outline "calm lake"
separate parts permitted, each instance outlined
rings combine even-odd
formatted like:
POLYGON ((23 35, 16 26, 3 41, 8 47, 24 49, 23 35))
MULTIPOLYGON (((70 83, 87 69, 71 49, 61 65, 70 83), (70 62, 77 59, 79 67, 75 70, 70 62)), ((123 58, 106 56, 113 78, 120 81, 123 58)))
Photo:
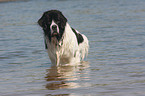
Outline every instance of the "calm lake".
POLYGON ((0 5, 0 95, 3 96, 145 96, 145 0, 21 0, 23 1, 5 2, 1 2, 0 5), (43 12, 52 9, 57 9, 63 12, 63 13, 67 18, 70 25, 84 34, 88 37, 90 47, 88 57, 78 66, 72 67, 68 66, 60 67, 51 67, 51 63, 47 54, 44 43, 43 38, 43 32, 37 23, 38 19, 42 16, 43 12))

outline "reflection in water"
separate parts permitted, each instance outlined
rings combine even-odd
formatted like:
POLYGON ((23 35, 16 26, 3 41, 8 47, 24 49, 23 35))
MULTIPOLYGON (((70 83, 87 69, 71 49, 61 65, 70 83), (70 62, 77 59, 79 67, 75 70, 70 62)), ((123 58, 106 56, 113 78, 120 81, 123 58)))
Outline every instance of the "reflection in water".
MULTIPOLYGON (((64 88, 77 88, 81 86, 75 81, 77 81, 81 78, 80 76, 80 72, 82 75, 81 71, 88 67, 89 67, 89 66, 88 62, 81 62, 81 64, 77 66, 61 66, 59 67, 53 66, 49 69, 47 69, 47 73, 48 73, 46 77, 45 77, 48 82, 46 86, 46 88, 50 90, 54 90, 64 88)), ((89 78, 90 77, 86 77, 84 78, 89 78)), ((85 77, 81 77, 83 78, 85 77)))

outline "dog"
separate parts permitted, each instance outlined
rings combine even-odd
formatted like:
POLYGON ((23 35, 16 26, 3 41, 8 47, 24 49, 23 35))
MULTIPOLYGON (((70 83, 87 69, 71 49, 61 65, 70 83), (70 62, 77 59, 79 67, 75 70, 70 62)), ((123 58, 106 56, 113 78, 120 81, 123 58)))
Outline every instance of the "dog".
POLYGON ((53 65, 60 66, 65 64, 74 65, 80 62, 80 61, 84 59, 85 55, 89 54, 88 53, 89 44, 88 40, 86 36, 80 33, 75 29, 71 27, 70 26, 65 16, 58 10, 51 10, 44 12, 42 16, 38 21, 38 23, 42 28, 44 32, 44 39, 45 47, 48 53, 50 59, 53 65))

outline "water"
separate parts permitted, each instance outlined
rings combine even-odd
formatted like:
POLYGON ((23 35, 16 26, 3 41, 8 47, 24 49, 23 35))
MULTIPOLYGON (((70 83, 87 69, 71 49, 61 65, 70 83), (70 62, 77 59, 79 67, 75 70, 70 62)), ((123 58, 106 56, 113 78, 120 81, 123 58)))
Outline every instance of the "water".
POLYGON ((145 94, 145 26, 145 0, 76 0, 78 1, 70 0, 24 0, 22 1, 8 2, 0 3, 0 71, 0 92, 1 96, 144 96, 145 94), (57 9, 61 10, 68 19, 70 25, 86 35, 88 37, 90 44, 89 54, 85 61, 80 63, 83 64, 76 67, 51 67, 51 63, 45 50, 45 47, 43 41, 43 33, 41 29, 37 24, 37 21, 41 16, 44 11, 50 10, 51 9, 57 9))

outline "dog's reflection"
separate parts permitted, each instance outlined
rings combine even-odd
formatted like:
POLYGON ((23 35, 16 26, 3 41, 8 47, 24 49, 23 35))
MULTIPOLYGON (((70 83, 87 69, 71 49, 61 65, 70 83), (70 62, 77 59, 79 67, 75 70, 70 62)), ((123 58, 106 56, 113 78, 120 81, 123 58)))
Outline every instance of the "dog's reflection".
POLYGON ((79 78, 79 75, 81 71, 88 67, 89 67, 89 66, 88 62, 80 62, 82 63, 78 66, 61 66, 59 67, 53 66, 49 69, 45 70, 47 71, 47 76, 45 77, 47 82, 46 87, 47 89, 52 90, 64 88, 77 88, 81 86, 76 82, 79 78))

